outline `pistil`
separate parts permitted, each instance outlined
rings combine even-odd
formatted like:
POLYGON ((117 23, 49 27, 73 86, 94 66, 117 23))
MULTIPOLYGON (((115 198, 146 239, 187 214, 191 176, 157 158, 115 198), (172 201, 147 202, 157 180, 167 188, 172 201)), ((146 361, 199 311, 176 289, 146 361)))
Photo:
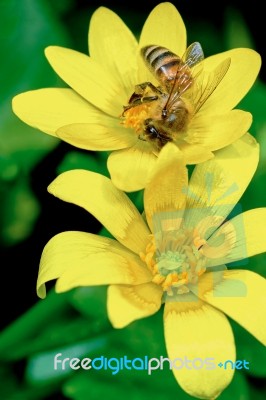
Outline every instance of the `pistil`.
POLYGON ((171 230, 160 232, 155 235, 151 235, 151 240, 146 248, 146 252, 140 254, 141 259, 144 261, 153 274, 153 282, 161 286, 164 291, 170 296, 177 294, 181 294, 189 292, 188 283, 196 284, 199 278, 205 271, 205 258, 201 251, 201 247, 207 242, 201 238, 196 230, 188 229, 180 229, 178 230, 171 230))

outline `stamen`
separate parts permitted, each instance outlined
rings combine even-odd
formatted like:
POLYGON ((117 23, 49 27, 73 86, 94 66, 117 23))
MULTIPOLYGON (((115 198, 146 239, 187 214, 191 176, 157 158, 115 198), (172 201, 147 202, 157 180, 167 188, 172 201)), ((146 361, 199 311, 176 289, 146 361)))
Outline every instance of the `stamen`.
POLYGON ((206 243, 205 239, 201 238, 198 232, 187 229, 172 229, 160 232, 153 236, 152 234, 150 243, 146 247, 146 253, 141 253, 140 257, 146 264, 154 276, 152 282, 159 284, 168 296, 172 296, 175 294, 189 293, 188 283, 196 284, 199 277, 206 271, 205 264, 206 260, 200 249, 206 243))

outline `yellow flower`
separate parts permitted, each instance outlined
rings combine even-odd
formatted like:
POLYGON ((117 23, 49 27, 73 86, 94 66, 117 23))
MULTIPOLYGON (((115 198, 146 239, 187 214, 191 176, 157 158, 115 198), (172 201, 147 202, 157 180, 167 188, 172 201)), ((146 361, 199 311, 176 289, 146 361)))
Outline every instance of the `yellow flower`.
MULTIPOLYGON (((110 179, 99 174, 83 170, 74 170, 63 173, 52 182, 48 189, 54 196, 82 207, 97 218, 111 233, 115 239, 108 238, 84 232, 63 232, 52 238, 45 247, 41 259, 37 287, 38 296, 45 298, 45 282, 56 279, 56 292, 63 292, 79 286, 100 285, 109 285, 107 307, 109 318, 115 328, 122 328, 134 321, 155 314, 164 303, 164 324, 166 347, 170 359, 180 358, 189 360, 212 358, 216 363, 235 359, 235 344, 230 324, 225 314, 237 321, 261 342, 266 344, 266 310, 264 306, 266 299, 266 283, 263 277, 251 271, 242 269, 226 269, 224 264, 250 257, 266 250, 265 226, 266 222, 266 208, 253 209, 239 214, 230 219, 228 217, 248 185, 257 167, 259 156, 259 146, 248 133, 231 145, 217 152, 216 157, 196 166, 188 183, 188 174, 181 153, 174 144, 169 143, 161 150, 150 181, 144 192, 144 215, 140 214, 126 194, 115 187, 110 179)), ((224 369, 217 367, 213 369, 172 369, 180 387, 193 396, 208 399, 217 397, 232 379, 234 371, 230 368, 224 369)))
MULTIPOLYGON (((251 49, 239 48, 231 50, 206 58, 203 64, 203 73, 188 83, 197 82, 185 91, 189 68, 181 70, 185 73, 182 81, 175 89, 175 102, 164 87, 160 93, 154 93, 159 84, 141 57, 140 50, 149 45, 163 46, 182 58, 187 47, 186 30, 183 20, 173 4, 164 2, 155 7, 147 18, 141 33, 139 43, 121 19, 112 11, 104 7, 97 8, 91 19, 89 33, 89 56, 70 49, 54 46, 47 47, 44 54, 56 72, 71 88, 48 88, 31 91, 17 95, 13 100, 13 109, 16 115, 26 123, 82 149, 111 152, 108 161, 108 167, 112 180, 117 187, 125 191, 134 191, 144 188, 158 154, 158 148, 153 144, 159 141, 162 145, 161 136, 166 136, 165 142, 172 140, 184 154, 186 163, 195 164, 213 157, 213 152, 230 144, 246 133, 253 121, 250 113, 233 109, 251 88, 259 72, 261 62, 260 55, 251 49), (167 106, 172 108, 166 119, 168 124, 167 133, 161 135, 160 130, 157 126, 163 123, 163 110, 170 96, 167 106), (180 126, 169 127, 173 117, 176 122, 180 119, 179 111, 184 117, 180 126), (207 98, 200 108, 196 103, 195 96, 200 98, 200 94, 207 98), (146 86, 143 90, 138 85, 150 81, 154 86, 146 86), (217 87, 209 97, 206 92, 210 91, 217 87), (128 109, 129 100, 132 107, 128 109), (154 142, 153 136, 158 137, 154 142)), ((196 60, 201 60, 201 48, 195 45, 196 60)), ((200 63, 195 65, 195 73, 199 74, 199 68, 200 63)))

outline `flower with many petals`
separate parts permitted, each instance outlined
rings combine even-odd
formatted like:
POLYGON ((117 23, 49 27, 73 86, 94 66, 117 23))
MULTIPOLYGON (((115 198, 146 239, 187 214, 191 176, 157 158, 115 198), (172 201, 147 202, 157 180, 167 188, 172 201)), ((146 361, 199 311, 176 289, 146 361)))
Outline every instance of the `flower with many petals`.
MULTIPOLYGON (((206 58, 203 63, 204 78, 197 80, 192 74, 189 67, 203 58, 200 47, 196 46, 197 54, 200 50, 199 58, 194 59, 194 53, 189 53, 185 71, 170 95, 171 90, 160 87, 161 83, 145 64, 140 54, 145 46, 156 45, 168 49, 181 59, 185 53, 187 45, 186 30, 183 20, 173 4, 165 2, 158 5, 152 10, 143 27, 140 37, 139 43, 121 19, 112 11, 104 7, 97 9, 91 18, 89 32, 89 56, 70 49, 54 46, 46 47, 45 54, 52 67, 71 88, 48 88, 26 92, 18 95, 13 99, 13 110, 18 117, 28 124, 82 149, 111 152, 108 159, 108 167, 112 180, 117 187, 125 191, 133 191, 141 189, 145 186, 158 155, 158 149, 154 145, 153 138, 162 145, 172 140, 183 153, 186 164, 196 164, 213 157, 215 151, 232 143, 248 131, 252 121, 250 113, 241 110, 233 109, 247 93, 253 84, 259 72, 261 60, 259 55, 253 49, 239 48, 231 50, 206 58), (195 102, 195 97, 200 97, 199 101, 195 102)), ((172 72, 169 80, 173 79, 172 72)))
MULTIPOLYGON (((113 235, 114 239, 83 232, 72 231, 60 233, 52 238, 45 247, 41 259, 37 285, 37 291, 41 298, 45 298, 45 282, 56 279, 56 292, 63 292, 79 286, 108 285, 107 307, 109 318, 115 328, 122 328, 134 321, 155 314, 163 305, 164 309, 164 326, 166 346, 169 358, 205 359, 209 357, 216 361, 235 360, 235 345, 231 326, 226 315, 238 322, 261 342, 266 343, 265 311, 266 283, 264 277, 245 269, 227 269, 225 265, 266 251, 265 225, 266 221, 266 208, 253 209, 231 217, 232 211, 248 185, 257 167, 259 156, 259 146, 252 136, 246 134, 231 145, 217 152, 216 157, 195 166, 190 179, 180 150, 170 142, 161 150, 149 183, 144 191, 144 212, 142 216, 127 195, 114 186, 110 178, 85 170, 71 170, 60 175, 49 185, 49 192, 63 200, 81 206, 97 218, 113 235)), ((213 399, 228 385, 233 376, 233 369, 221 369, 217 366, 213 369, 172 369, 176 379, 184 390, 195 397, 213 399)))

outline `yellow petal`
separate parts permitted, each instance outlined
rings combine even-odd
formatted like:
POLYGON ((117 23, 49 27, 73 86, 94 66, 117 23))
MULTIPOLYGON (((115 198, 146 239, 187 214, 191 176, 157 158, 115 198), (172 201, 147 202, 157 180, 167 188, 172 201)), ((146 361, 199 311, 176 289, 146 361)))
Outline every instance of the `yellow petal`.
POLYGON ((140 214, 134 205, 125 194, 116 188, 108 178, 97 173, 84 170, 71 170, 60 175, 48 186, 48 191, 55 196, 63 200, 77 205, 85 209, 99 220, 116 239, 130 249, 137 253, 144 251, 148 240, 149 231, 140 214))
POLYGON ((113 284, 127 284, 136 285, 151 281, 151 277, 148 269, 135 262, 128 257, 126 258, 111 252, 106 252, 99 254, 95 254, 89 257, 85 260, 80 258, 77 263, 66 270, 63 273, 58 279, 56 285, 56 292, 64 292, 76 287, 113 284))
POLYGON ((187 200, 187 207, 185 217, 188 226, 192 227, 196 227, 201 235, 206 238, 210 236, 224 220, 241 197, 249 183, 257 167, 259 156, 259 146, 255 139, 249 134, 246 134, 233 144, 218 151, 213 159, 197 165, 194 170, 190 179, 187 200))
MULTIPOLYGON (((182 18, 174 5, 169 2, 164 2, 157 5, 150 13, 143 27, 140 38, 139 48, 149 45, 159 45, 167 48, 179 56, 182 57, 186 49, 186 29, 182 18)), ((143 61, 139 59, 140 68, 139 69, 139 83, 141 82, 152 81, 151 76, 146 66, 144 66, 143 61)))
POLYGON ((172 371, 179 385, 188 393, 192 396, 202 399, 215 399, 229 384, 234 374, 234 370, 230 368, 220 368, 217 364, 229 360, 235 361, 235 347, 233 334, 229 323, 226 317, 220 312, 200 301, 188 301, 179 302, 171 301, 165 303, 164 320, 165 340, 169 360, 175 360, 172 371))
POLYGON ((134 321, 152 315, 160 309, 161 305, 162 290, 159 286, 152 283, 145 283, 137 286, 115 285, 111 285, 108 289, 107 306, 109 319, 115 328, 122 328, 134 321))
POLYGON ((59 88, 48 88, 25 92, 14 97, 12 101, 13 112, 24 122, 31 126, 39 129, 47 133, 55 136, 55 133, 58 128, 64 125, 81 122, 92 122, 99 119, 101 115, 105 115, 91 105, 71 89, 59 88))
POLYGON ((84 54, 70 49, 55 46, 51 46, 45 49, 45 54, 52 67, 63 80, 79 94, 95 106, 110 115, 115 116, 120 115, 123 109, 123 104, 126 104, 127 100, 127 96, 123 89, 115 78, 110 72, 91 58, 84 54))
POLYGON ((196 115, 193 119, 189 127, 187 142, 200 145, 207 146, 210 150, 215 151, 233 143, 248 131, 252 122, 252 116, 250 113, 239 110, 232 110, 232 111, 219 115, 196 115))
POLYGON ((211 159, 215 156, 214 155, 207 147, 197 144, 193 144, 189 143, 188 142, 183 140, 183 141, 178 142, 176 141, 175 143, 182 152, 186 164, 197 164, 211 159))
POLYGON ((182 154, 174 144, 168 143, 161 151, 150 176, 150 180, 145 189, 144 194, 144 201, 146 217, 151 230, 153 231, 154 222, 152 218, 161 219, 161 223, 164 219, 169 218, 168 212, 180 213, 175 218, 181 217, 185 207, 187 186, 188 182, 188 174, 184 163, 182 154))
POLYGON ((120 84, 129 95, 136 83, 136 62, 137 42, 133 34, 119 17, 119 16, 112 11, 104 7, 99 7, 93 14, 90 22, 89 37, 89 48, 90 56, 97 61, 100 65, 104 65, 109 72, 119 80, 120 84))
POLYGON ((228 57, 232 60, 228 71, 216 89, 202 107, 200 112, 211 114, 220 114, 228 111, 235 107, 251 88, 257 77, 261 66, 261 57, 256 51, 246 48, 236 48, 207 58, 204 62, 204 67, 209 71, 213 70, 217 65, 228 57))
MULTIPOLYGON (((263 277, 251 271, 245 270, 228 270, 223 272, 223 281, 217 284, 210 290, 209 280, 214 278, 209 273, 202 276, 197 289, 197 295, 210 304, 225 313, 241 325, 255 337, 265 345, 266 345, 266 281, 263 277)), ((213 275, 217 274, 214 271, 213 275)))
POLYGON ((222 263, 229 263, 235 261, 244 259, 261 253, 266 252, 266 239, 265 235, 266 217, 266 208, 257 208, 242 213, 233 218, 222 225, 208 240, 207 245, 204 245, 200 251, 209 258, 208 262, 210 266, 220 265, 222 263), (223 249, 222 253, 219 249, 223 249), (221 238, 223 239, 221 243, 221 238))
POLYGON ((46 244, 41 257, 40 265, 37 284, 37 293, 42 298, 46 296, 45 282, 59 278, 56 285, 57 292, 62 292, 78 286, 103 285, 113 283, 133 284, 133 285, 151 281, 151 274, 142 262, 138 256, 128 250, 117 241, 88 233, 72 231, 74 232, 64 232, 55 236, 46 244))
POLYGON ((106 150, 115 150, 133 146, 138 139, 131 131, 120 126, 118 119, 113 119, 103 114, 99 114, 98 122, 84 123, 79 123, 63 126, 56 131, 56 135, 61 139, 77 147, 88 150, 97 150, 101 151, 106 150))
POLYGON ((148 143, 138 140, 135 146, 128 149, 116 151, 109 156, 107 165, 112 181, 116 187, 124 191, 129 192, 140 190, 144 188, 149 178, 149 175, 156 161, 157 157, 152 153, 150 145, 148 143))

